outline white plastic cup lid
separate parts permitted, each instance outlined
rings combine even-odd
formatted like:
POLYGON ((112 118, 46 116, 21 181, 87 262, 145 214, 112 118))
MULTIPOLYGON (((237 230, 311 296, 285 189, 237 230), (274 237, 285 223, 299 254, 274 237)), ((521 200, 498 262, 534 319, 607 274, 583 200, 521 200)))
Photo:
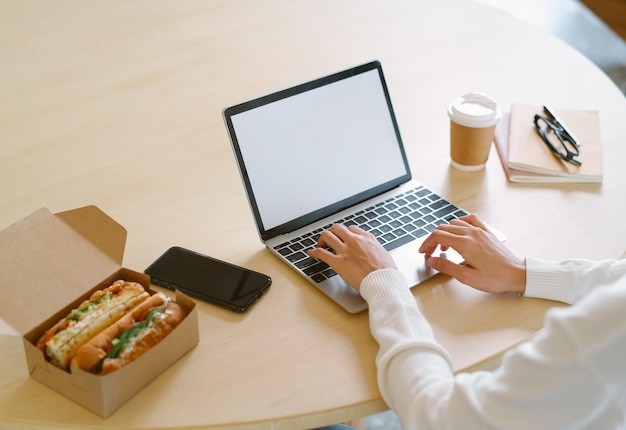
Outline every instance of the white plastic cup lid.
POLYGON ((492 126, 498 123, 501 117, 501 113, 495 100, 492 98, 481 93, 469 93, 456 99, 448 108, 448 114, 451 120, 458 124, 468 127, 477 128, 483 128, 492 126))

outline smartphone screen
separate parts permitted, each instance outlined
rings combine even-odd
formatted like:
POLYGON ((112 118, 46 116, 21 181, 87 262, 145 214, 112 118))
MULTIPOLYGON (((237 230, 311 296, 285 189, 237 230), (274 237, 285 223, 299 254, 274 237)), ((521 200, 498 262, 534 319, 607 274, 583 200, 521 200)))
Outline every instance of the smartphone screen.
POLYGON ((271 278, 266 275, 191 251, 180 247, 173 247, 168 250, 146 269, 145 273, 150 276, 153 283, 170 289, 177 289, 185 293, 228 308, 238 312, 245 312, 268 289, 271 283, 271 278))

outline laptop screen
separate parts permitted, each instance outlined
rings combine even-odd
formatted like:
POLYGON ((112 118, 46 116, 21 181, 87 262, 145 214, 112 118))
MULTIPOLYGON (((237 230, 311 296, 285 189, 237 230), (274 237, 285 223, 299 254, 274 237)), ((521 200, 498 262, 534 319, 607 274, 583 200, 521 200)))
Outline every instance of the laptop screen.
POLYGON ((224 115, 242 176, 262 239, 294 230, 394 187, 410 179, 410 172, 379 62, 374 62, 226 109, 224 115))

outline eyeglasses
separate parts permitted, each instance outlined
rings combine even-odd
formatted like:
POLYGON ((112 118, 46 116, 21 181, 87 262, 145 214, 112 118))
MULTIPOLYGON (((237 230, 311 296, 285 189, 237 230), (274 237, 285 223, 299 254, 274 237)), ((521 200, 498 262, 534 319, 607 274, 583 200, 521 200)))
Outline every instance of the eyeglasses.
POLYGON ((566 162, 579 166, 581 165, 581 162, 574 158, 580 155, 580 146, 572 133, 567 128, 563 122, 550 110, 548 106, 543 106, 544 113, 548 116, 534 115, 534 121, 535 129, 546 145, 559 157, 566 162))

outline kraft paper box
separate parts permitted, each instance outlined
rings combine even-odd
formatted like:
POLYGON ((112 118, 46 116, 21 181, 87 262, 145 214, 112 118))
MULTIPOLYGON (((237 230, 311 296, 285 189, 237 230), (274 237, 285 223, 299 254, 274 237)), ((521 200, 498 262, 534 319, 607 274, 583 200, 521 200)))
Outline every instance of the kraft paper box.
POLYGON ((102 376, 79 370, 65 371, 47 362, 41 350, 35 346, 38 339, 47 329, 67 314, 97 289, 107 287, 118 279, 139 282, 152 294, 149 276, 121 267, 126 238, 126 230, 94 205, 55 214, 43 208, 0 232, 0 289, 2 296, 0 303, 0 316, 23 337, 27 368, 31 377, 105 418, 163 372, 199 342, 196 302, 180 292, 176 292, 175 301, 187 311, 188 315, 166 338, 135 361, 115 372, 102 376))

